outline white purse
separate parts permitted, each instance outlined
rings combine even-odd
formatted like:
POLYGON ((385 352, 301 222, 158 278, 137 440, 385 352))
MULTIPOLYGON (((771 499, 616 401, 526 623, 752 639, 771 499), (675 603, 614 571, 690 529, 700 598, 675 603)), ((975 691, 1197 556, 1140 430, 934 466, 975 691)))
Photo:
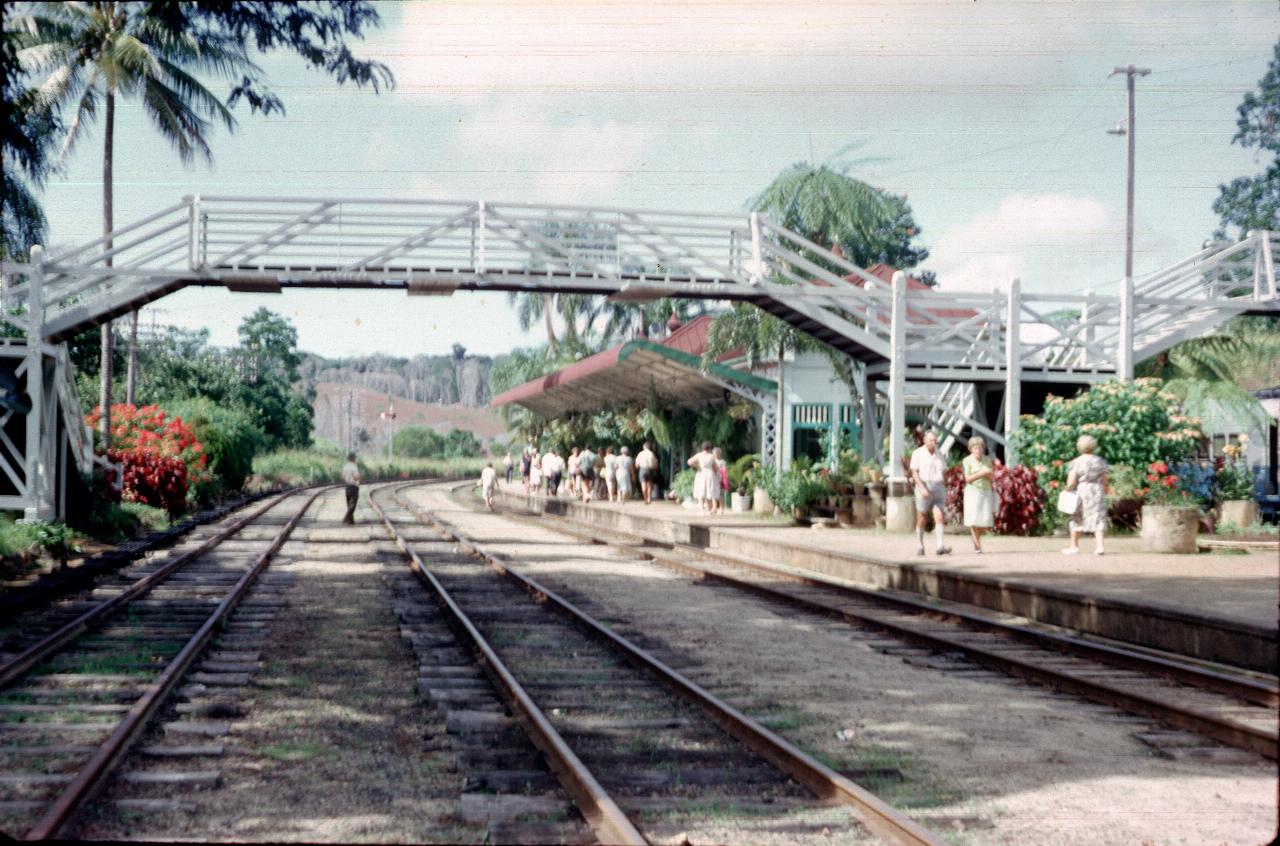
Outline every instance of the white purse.
POLYGON ((1076 492, 1068 490, 1063 490, 1059 495, 1056 506, 1058 511, 1070 515, 1074 515, 1079 507, 1079 496, 1076 492))

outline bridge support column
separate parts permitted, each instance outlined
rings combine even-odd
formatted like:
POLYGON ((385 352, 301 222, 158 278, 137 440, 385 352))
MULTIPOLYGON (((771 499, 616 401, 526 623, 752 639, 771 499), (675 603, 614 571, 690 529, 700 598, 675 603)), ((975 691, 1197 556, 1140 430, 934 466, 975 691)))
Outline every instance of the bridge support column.
POLYGON ((905 273, 898 271, 892 276, 892 295, 888 424, 889 428, 889 455, 888 496, 906 496, 909 492, 903 462, 904 457, 905 403, 906 343, 906 300, 907 282, 905 273))
POLYGON ((879 441, 879 428, 877 424, 877 406, 874 391, 868 381, 864 366, 859 365, 854 368, 854 383, 859 396, 860 412, 860 448, 861 458, 864 463, 874 462, 877 466, 882 464, 879 441))
POLYGON ((1126 276, 1121 283, 1119 310, 1119 329, 1116 365, 1118 378, 1131 382, 1134 377, 1134 284, 1132 276, 1126 276))
POLYGON ((1020 280, 1016 279, 1011 282, 1007 305, 1005 345, 1005 366, 1006 372, 1004 433, 1007 443, 1005 450, 1005 464, 1011 466, 1018 464, 1018 456, 1013 437, 1018 428, 1021 403, 1021 366, 1020 321, 1021 303, 1020 280))
POLYGON ((51 520, 55 517, 53 497, 57 486, 50 477, 53 471, 52 451, 46 451, 45 438, 56 431, 56 424, 46 433, 46 388, 43 333, 44 311, 43 291, 45 254, 42 245, 33 245, 30 251, 31 272, 29 276, 27 345, 26 362, 27 391, 32 406, 26 420, 25 469, 28 505, 24 509, 24 520, 51 520))

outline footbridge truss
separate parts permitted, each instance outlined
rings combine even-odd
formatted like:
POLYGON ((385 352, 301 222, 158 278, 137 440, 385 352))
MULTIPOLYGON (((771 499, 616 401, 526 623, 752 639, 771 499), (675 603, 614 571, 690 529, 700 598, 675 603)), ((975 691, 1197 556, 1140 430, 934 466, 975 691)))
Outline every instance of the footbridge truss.
POLYGON ((1156 274, 1115 284, 1113 292, 1025 293, 1016 280, 990 294, 910 290, 902 273, 888 283, 760 214, 713 214, 559 205, 419 200, 192 196, 91 242, 47 256, 36 246, 27 263, 4 262, 2 295, 8 339, 0 349, 12 373, 25 379, 33 408, 21 426, 11 426, 15 412, 0 413, 0 507, 59 512, 55 467, 88 466, 88 439, 79 425, 64 347, 66 339, 188 286, 215 286, 238 292, 272 293, 291 288, 400 290, 412 295, 448 295, 460 290, 598 294, 636 303, 669 296, 749 302, 851 356, 864 391, 864 450, 877 448, 875 397, 884 395, 892 467, 900 466, 906 383, 946 383, 930 415, 946 432, 977 431, 1004 446, 1018 422, 1023 383, 1062 385, 1132 375, 1134 364, 1242 313, 1280 314, 1273 255, 1280 233, 1257 232, 1240 242, 1214 245, 1156 274))

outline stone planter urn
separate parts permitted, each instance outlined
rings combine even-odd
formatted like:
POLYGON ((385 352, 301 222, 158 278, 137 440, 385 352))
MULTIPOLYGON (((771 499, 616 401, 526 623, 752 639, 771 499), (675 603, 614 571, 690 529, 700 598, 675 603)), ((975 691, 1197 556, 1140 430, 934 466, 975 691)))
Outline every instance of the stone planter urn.
POLYGON ((1199 522, 1199 509, 1194 507, 1177 506, 1143 505, 1141 513, 1141 538, 1144 551, 1163 553, 1193 553, 1197 552, 1196 539, 1199 522))
POLYGON ((753 497, 751 495, 741 494, 735 491, 731 495, 731 511, 738 513, 744 513, 752 510, 753 497))
POLYGON ((766 515, 771 515, 774 510, 774 505, 766 490, 759 487, 755 487, 751 498, 752 502, 752 510, 756 513, 766 515))
POLYGON ((1229 500, 1221 503, 1219 525, 1224 526, 1231 526, 1241 528, 1251 526, 1260 522, 1260 509, 1258 503, 1252 500, 1229 500))

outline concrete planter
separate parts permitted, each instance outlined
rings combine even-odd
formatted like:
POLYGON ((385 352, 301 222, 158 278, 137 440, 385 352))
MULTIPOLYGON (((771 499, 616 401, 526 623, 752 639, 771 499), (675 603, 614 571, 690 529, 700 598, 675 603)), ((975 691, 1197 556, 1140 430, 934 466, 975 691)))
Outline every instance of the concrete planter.
POLYGON ((752 505, 753 499, 751 495, 746 495, 733 492, 731 495, 731 504, 730 502, 731 511, 738 513, 744 513, 752 510, 752 505))
POLYGON ((892 532, 910 532, 915 529, 916 517, 915 505, 913 496, 892 496, 885 499, 885 506, 886 530, 892 532))
POLYGON ((1193 507, 1145 505, 1142 507, 1141 530, 1142 546, 1144 551, 1162 553, 1193 553, 1197 551, 1196 538, 1199 522, 1199 510, 1193 507))
POLYGON ((1219 523, 1223 526, 1246 527, 1254 525, 1260 522, 1260 509, 1258 503, 1252 500, 1232 500, 1223 502, 1220 506, 1220 518, 1219 523))
POLYGON ((755 487, 751 498, 752 502, 752 510, 756 513, 766 515, 771 515, 774 510, 774 505, 766 490, 759 487, 755 487))

